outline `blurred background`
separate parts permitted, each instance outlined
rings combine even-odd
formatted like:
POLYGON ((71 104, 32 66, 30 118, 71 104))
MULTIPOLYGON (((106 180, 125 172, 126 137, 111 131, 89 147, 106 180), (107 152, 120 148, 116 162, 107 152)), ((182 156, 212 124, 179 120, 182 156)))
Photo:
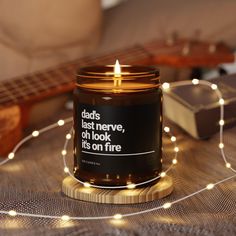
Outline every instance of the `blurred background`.
MULTIPOLYGON (((219 80, 212 80, 222 91, 225 102, 224 124, 231 122, 236 126, 236 65, 234 61, 236 46, 236 0, 73 0, 0 0, 0 158, 0 164, 13 158, 9 154, 22 138, 29 134, 57 121, 72 116, 72 91, 75 86, 76 69, 91 64, 114 64, 117 58, 121 64, 148 64, 157 65, 160 69, 162 82, 174 82, 179 83, 183 80, 202 79, 210 79, 221 76, 219 80)), ((61 184, 64 177, 61 152, 69 126, 63 126, 41 135, 37 138, 24 144, 16 154, 15 159, 1 167, 0 198, 0 210, 56 215, 85 216, 98 216, 134 212, 160 206, 168 201, 173 202, 204 187, 209 183, 214 183, 231 175, 230 168, 235 166, 236 134, 236 127, 224 131, 224 141, 229 161, 225 167, 220 155, 218 134, 207 139, 197 140, 206 137, 205 133, 213 126, 211 134, 219 131, 219 103, 215 91, 205 86, 195 86, 190 83, 188 89, 180 87, 177 100, 182 102, 176 103, 172 94, 163 98, 171 104, 163 108, 169 107, 169 121, 164 115, 164 123, 170 127, 176 137, 180 151, 178 165, 169 172, 175 182, 175 190, 169 198, 140 205, 128 206, 102 205, 75 201, 61 195, 61 184), (202 135, 189 133, 199 125, 202 135), (215 113, 210 112, 215 108, 215 113)), ((70 221, 62 222, 55 219, 31 218, 20 216, 13 217, 0 214, 0 235, 143 235, 235 235, 236 227, 235 181, 229 181, 216 188, 174 205, 172 210, 153 211, 148 214, 118 221, 70 221)), ((164 150, 164 170, 168 169, 174 155, 172 143, 166 134, 163 138, 164 150)), ((72 145, 68 154, 68 166, 73 166, 72 145)))
MULTIPOLYGON (((126 48, 138 44, 142 44, 155 39, 167 40, 171 37, 187 38, 190 40, 201 40, 213 42, 223 42, 233 49, 236 47, 236 14, 235 16, 236 2, 232 0, 223 1, 217 0, 205 0, 193 1, 181 0, 177 1, 169 0, 76 0, 70 0, 69 5, 67 0, 54 0, 50 1, 44 0, 0 0, 0 80, 10 79, 16 76, 23 75, 89 55, 106 53, 118 49, 126 48)), ((162 78, 166 80, 175 80, 176 73, 173 72, 162 78)))
POLYGON ((66 103, 71 96, 74 85, 76 71, 79 67, 91 64, 114 64, 116 59, 120 60, 121 64, 155 64, 161 69, 161 82, 170 82, 195 78, 206 79, 236 72, 236 67, 234 61, 234 51, 236 47, 236 17, 235 13, 236 1, 232 0, 223 1, 219 0, 181 0, 175 1, 169 0, 52 0, 0 0, 0 106, 9 108, 0 109, 0 134, 2 139, 14 139, 17 135, 16 130, 12 130, 12 138, 6 138, 5 133, 9 134, 9 130, 16 126, 20 129, 18 137, 27 124, 32 127, 51 117, 67 104, 67 107, 72 108, 71 103, 66 103), (16 106, 13 110, 8 107, 16 106))

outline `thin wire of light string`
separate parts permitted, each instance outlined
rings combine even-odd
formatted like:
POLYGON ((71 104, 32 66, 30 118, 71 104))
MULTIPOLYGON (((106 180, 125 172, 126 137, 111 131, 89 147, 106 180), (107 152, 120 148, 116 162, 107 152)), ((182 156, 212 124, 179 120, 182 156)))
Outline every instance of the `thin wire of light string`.
MULTIPOLYGON (((21 146, 31 139, 35 138, 35 135, 34 137, 32 132, 31 134, 22 139, 19 143, 17 143, 15 147, 13 149, 11 153, 16 153, 21 146)), ((54 123, 43 128, 39 130, 38 131, 38 135, 36 137, 42 133, 46 132, 55 128, 59 128, 57 127, 59 126, 57 122, 55 123, 54 123)), ((64 124, 65 124, 69 123, 73 121, 73 118, 71 117, 64 119, 64 124)), ((7 158, 5 159, 4 160, 0 162, 0 166, 6 163, 12 159, 7 158)))
MULTIPOLYGON (((64 216, 50 215, 46 215, 26 213, 22 212, 8 211, 0 210, 0 214, 11 215, 13 216, 20 215, 18 216, 36 217, 52 219, 73 220, 91 220, 114 219, 120 219, 120 218, 133 216, 150 212, 155 211, 162 208, 166 209, 175 204, 182 201, 192 197, 198 194, 207 190, 211 190, 214 187, 236 177, 236 174, 234 174, 221 180, 217 182, 208 184, 207 186, 196 191, 188 195, 175 200, 171 202, 168 202, 161 206, 156 207, 140 211, 129 213, 112 215, 104 216, 93 216, 81 217, 73 216, 73 217, 65 215, 64 216)), ((30 139, 34 137, 32 132, 32 135, 27 136, 18 143, 13 150, 13 155, 17 151, 20 146, 30 139)), ((46 127, 39 131, 37 137, 41 133, 57 127, 58 127, 58 123, 56 123, 46 127)), ((220 103, 220 119, 223 120, 224 116, 224 103, 220 103)), ((170 87, 176 87, 182 85, 189 85, 192 83, 189 81, 182 82, 178 82, 178 85, 174 84, 170 87)), ((221 155, 226 165, 228 163, 223 148, 221 148, 221 155)), ((224 143, 223 142, 223 125, 220 125, 220 142, 224 143)), ((212 86, 212 83, 205 81, 199 81, 198 83, 207 85, 208 86, 212 86)), ((219 99, 222 99, 222 95, 218 88, 215 89, 219 99)), ((71 117, 64 120, 62 124, 72 121, 71 117)), ((68 144, 68 140, 66 140, 64 144, 64 148, 66 148, 68 144)), ((4 164, 10 159, 0 162, 0 166, 4 164)), ((235 172, 235 169, 230 166, 231 171, 235 172)), ((64 166, 66 163, 64 161, 64 166)))
MULTIPOLYGON (((82 181, 75 177, 68 168, 66 160, 67 150, 67 148, 69 141, 70 140, 66 139, 64 145, 62 152, 63 162, 64 166, 64 170, 66 167, 66 173, 68 173, 75 181, 80 183, 81 184, 85 185, 88 183, 83 181, 82 181), (63 153, 64 150, 64 155, 63 153)), ((114 186, 94 185, 89 183, 89 187, 92 187, 102 189, 122 189, 126 188, 131 184, 126 185, 114 186)), ((152 182, 162 177, 161 176, 160 174, 155 177, 146 181, 141 182, 139 183, 135 183, 135 187, 144 185, 152 182)), ((163 173, 167 174, 170 171, 174 164, 172 163, 166 170, 161 173, 163 173)), ((177 158, 178 152, 175 152, 174 158, 171 160, 177 160, 177 158)), ((173 142, 174 148, 177 148, 177 142, 175 141, 173 142)), ((73 131, 73 128, 71 128, 68 134, 72 135, 73 131)), ((171 132, 169 131, 167 134, 171 137, 173 136, 171 132)))
MULTIPOLYGON (((61 216, 51 215, 31 214, 32 213, 17 212, 17 214, 15 215, 21 216, 32 217, 41 218, 58 219, 62 219, 62 217, 61 216)), ((107 215, 109 216, 104 216, 84 217, 70 216, 69 219, 72 220, 99 220, 110 219, 114 219, 114 215, 107 215)), ((164 208, 165 209, 164 205, 144 210, 135 212, 122 214, 122 218, 127 217, 148 213, 164 208)), ((207 190, 208 190, 207 187, 206 187, 199 190, 188 195, 173 201, 170 204, 171 206, 177 203, 192 197, 198 194, 207 190)), ((233 175, 214 183, 214 186, 216 186, 227 181, 232 179, 236 177, 236 174, 233 175)), ((0 214, 9 214, 9 211, 6 211, 0 210, 0 214)))

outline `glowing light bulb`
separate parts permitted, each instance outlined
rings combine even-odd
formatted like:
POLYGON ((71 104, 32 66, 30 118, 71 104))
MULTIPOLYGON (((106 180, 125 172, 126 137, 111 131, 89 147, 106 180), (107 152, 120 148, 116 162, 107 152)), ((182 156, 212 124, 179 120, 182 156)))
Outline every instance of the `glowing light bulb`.
POLYGON ((179 152, 179 148, 177 147, 175 147, 174 150, 175 152, 179 152))
POLYGON ((224 144, 223 143, 219 143, 219 148, 222 149, 224 148, 224 144))
POLYGON ((166 209, 170 208, 172 204, 169 202, 166 203, 162 205, 164 206, 161 206, 165 209, 166 209))
POLYGON ((219 99, 219 103, 220 105, 224 105, 225 102, 224 99, 220 98, 222 99, 219 99))
POLYGON ((224 120, 220 120, 219 123, 220 126, 223 126, 224 124, 224 120))
POLYGON ((197 79, 193 79, 192 82, 192 84, 196 85, 199 84, 199 80, 197 79))
POLYGON ((87 188, 91 186, 90 183, 86 182, 82 184, 84 184, 84 188, 85 187, 87 188))
POLYGON ((69 140, 70 140, 72 136, 70 136, 72 135, 68 133, 66 136, 66 139, 69 140))
POLYGON ((13 152, 12 152, 8 154, 8 159, 13 159, 15 155, 13 152))
POLYGON ((174 136, 172 136, 171 139, 172 142, 175 142, 176 141, 176 137, 174 136))
POLYGON ((214 184, 211 183, 209 184, 205 187, 209 190, 213 189, 214 188, 214 184))
POLYGON ((64 120, 60 120, 56 123, 60 126, 63 126, 65 124, 64 120))
POLYGON ((164 130, 166 133, 170 132, 170 128, 166 126, 165 128, 164 126, 164 130))
POLYGON ((131 183, 132 184, 128 184, 127 187, 129 189, 133 189, 137 186, 136 185, 131 183))
POLYGON ((120 214, 116 214, 112 217, 117 220, 118 220, 122 218, 122 215, 120 214))
POLYGON ((67 153, 67 152, 64 148, 61 152, 61 153, 64 157, 67 153))
POLYGON ((68 167, 64 167, 64 172, 67 173, 69 172, 69 168, 68 167))
POLYGON ((39 136, 39 131, 36 130, 32 132, 32 136, 35 137, 39 136))
POLYGON ((16 216, 17 214, 17 212, 13 210, 11 210, 7 213, 11 216, 16 216))
POLYGON ((215 84, 212 84, 211 86, 212 90, 215 90, 219 87, 215 84))
POLYGON ((166 82, 162 84, 162 88, 165 90, 168 90, 170 88, 170 84, 166 82))
POLYGON ((173 159, 172 162, 173 164, 177 164, 177 159, 173 159))
POLYGON ((227 168, 231 168, 231 164, 227 162, 226 165, 227 168))
POLYGON ((64 221, 66 221, 70 220, 70 217, 68 215, 64 215, 60 218, 64 221))
POLYGON ((160 174, 160 178, 161 176, 162 178, 166 176, 166 173, 165 172, 161 172, 160 174))

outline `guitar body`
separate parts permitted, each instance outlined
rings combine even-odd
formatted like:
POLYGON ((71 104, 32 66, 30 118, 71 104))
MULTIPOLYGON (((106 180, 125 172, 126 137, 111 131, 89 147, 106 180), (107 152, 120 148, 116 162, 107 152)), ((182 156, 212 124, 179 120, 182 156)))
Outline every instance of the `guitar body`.
POLYGON ((19 106, 16 105, 8 107, 0 108, 0 151, 1 149, 0 155, 6 155, 12 150, 15 145, 22 137, 22 129, 21 114, 21 110, 19 106))

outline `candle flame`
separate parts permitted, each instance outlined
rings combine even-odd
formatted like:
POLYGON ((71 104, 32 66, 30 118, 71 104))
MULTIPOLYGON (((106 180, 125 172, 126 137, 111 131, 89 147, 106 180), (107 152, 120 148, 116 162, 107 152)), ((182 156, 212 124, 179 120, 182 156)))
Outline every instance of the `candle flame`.
POLYGON ((121 68, 118 60, 117 59, 114 67, 114 73, 115 77, 121 77, 121 68))
POLYGON ((118 60, 116 60, 116 62, 114 66, 114 86, 117 87, 121 86, 122 81, 121 76, 121 67, 118 60))

